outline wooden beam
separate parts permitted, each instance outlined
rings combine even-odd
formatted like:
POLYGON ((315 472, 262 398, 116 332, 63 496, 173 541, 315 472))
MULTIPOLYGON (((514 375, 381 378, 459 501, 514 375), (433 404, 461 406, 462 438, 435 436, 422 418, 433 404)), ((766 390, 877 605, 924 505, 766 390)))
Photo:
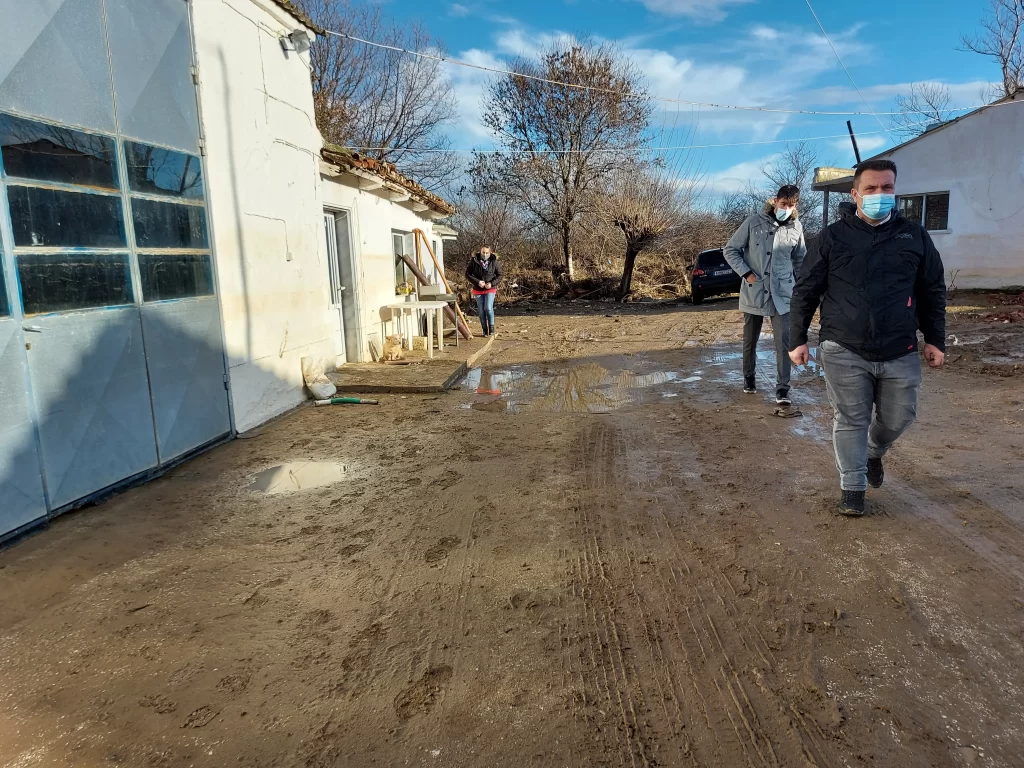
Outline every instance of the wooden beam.
MULTIPOLYGON (((461 318, 461 309, 458 313, 449 306, 445 306, 444 311, 445 315, 453 322, 461 335, 467 340, 471 340, 473 336, 469 329, 467 323, 461 318)), ((410 270, 422 285, 430 285, 425 275, 416 265, 408 255, 402 255, 401 257, 410 270)), ((455 308, 458 309, 457 303, 455 308)))
POLYGON ((359 189, 365 191, 371 191, 379 189, 384 186, 384 181, 381 179, 375 179, 360 175, 358 178, 360 179, 358 185, 359 189))

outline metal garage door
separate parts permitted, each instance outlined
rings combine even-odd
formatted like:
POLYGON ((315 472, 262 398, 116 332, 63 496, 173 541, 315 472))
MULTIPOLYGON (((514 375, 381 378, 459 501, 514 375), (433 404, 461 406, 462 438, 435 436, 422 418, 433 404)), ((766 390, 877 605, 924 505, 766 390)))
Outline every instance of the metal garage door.
POLYGON ((19 322, 11 316, 11 302, 8 288, 12 283, 5 277, 5 259, 0 251, 0 533, 14 531, 46 515, 46 505, 41 478, 37 444, 26 385, 25 344, 19 322))
MULTIPOLYGON (((220 320, 209 242, 188 6, 184 0, 0 0, 0 14, 20 34, 0 45, 0 207, 9 295, 6 319, 0 317, 0 355, 14 362, 0 371, 1 391, 19 387, 19 365, 23 406, 15 399, 0 407, 0 460, 23 442, 28 422, 42 470, 41 488, 24 488, 0 476, 0 502, 18 495, 39 499, 43 489, 51 512, 140 473, 146 472, 231 432, 220 320)), ((24 501, 27 510, 10 523, 0 516, 0 537, 26 515, 38 515, 38 507, 24 501)), ((28 466, 32 450, 16 454, 28 466)))

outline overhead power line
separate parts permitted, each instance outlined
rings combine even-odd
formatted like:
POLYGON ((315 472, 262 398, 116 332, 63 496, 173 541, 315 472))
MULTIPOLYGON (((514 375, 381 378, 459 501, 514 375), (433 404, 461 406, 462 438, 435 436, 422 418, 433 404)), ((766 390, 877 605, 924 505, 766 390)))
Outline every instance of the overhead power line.
POLYGON ((810 0, 805 0, 806 5, 818 26, 822 34, 834 53, 837 60, 870 113, 882 128, 892 142, 897 144, 889 130, 882 122, 877 113, 873 110, 849 71, 815 11, 810 0))
MULTIPOLYGON (((630 153, 661 152, 696 149, 704 149, 796 143, 834 139, 848 139, 848 133, 811 137, 798 137, 772 140, 726 143, 647 147, 642 145, 630 148, 605 148, 582 150, 514 150, 492 149, 485 150, 475 149, 446 149, 428 148, 420 149, 408 147, 365 147, 345 146, 344 149, 355 152, 375 152, 394 151, 426 153, 483 154, 519 154, 534 155, 543 154, 612 153, 625 154, 630 153)), ((859 136, 879 135, 884 131, 859 132, 859 136)))
MULTIPOLYGON (((326 29, 325 34, 368 46, 401 53, 454 66, 458 66, 485 72, 522 78, 557 86, 617 95, 627 98, 648 98, 645 95, 588 85, 555 80, 517 72, 499 67, 492 67, 443 56, 438 54, 406 49, 402 47, 368 40, 344 33, 326 29)), ((869 112, 847 111, 829 111, 715 103, 656 96, 649 97, 654 101, 671 104, 705 108, 768 113, 828 116, 872 116, 877 120, 879 115, 896 115, 917 114, 913 111, 875 112, 871 110, 858 87, 858 92, 868 108, 869 112)), ((949 112, 964 112, 977 109, 987 104, 968 107, 950 109, 949 112)))

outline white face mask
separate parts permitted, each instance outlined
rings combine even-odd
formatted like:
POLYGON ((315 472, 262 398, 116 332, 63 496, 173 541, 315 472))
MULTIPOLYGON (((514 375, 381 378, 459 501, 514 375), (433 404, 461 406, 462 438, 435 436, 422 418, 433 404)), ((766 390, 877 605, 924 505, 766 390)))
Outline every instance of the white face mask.
POLYGON ((794 209, 790 208, 776 208, 775 215, 778 221, 784 222, 790 218, 792 214, 794 209))

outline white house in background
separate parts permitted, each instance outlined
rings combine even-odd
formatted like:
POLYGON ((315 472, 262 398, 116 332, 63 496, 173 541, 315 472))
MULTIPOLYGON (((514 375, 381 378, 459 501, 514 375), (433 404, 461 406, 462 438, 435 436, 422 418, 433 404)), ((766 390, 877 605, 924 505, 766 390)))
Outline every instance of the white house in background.
MULTIPOLYGON (((338 149, 324 148, 320 168, 323 191, 324 219, 328 253, 327 264, 330 274, 333 329, 337 363, 370 360, 368 344, 373 339, 380 349, 381 308, 396 301, 399 285, 406 281, 415 286, 417 281, 401 258, 404 253, 416 261, 415 230, 421 231, 437 259, 440 270, 444 269, 444 241, 456 238, 456 232, 435 222, 454 214, 454 207, 397 171, 392 165, 338 149)), ((420 259, 427 277, 435 285, 441 284, 436 268, 421 239, 420 259)))
MULTIPOLYGON (((998 288, 1024 285, 1024 89, 1019 89, 1016 94, 934 127, 910 141, 874 156, 894 161, 898 169, 898 207, 904 216, 919 221, 928 229, 942 257, 948 279, 961 288, 998 288)), ((815 187, 818 191, 849 192, 852 179, 832 169, 818 169, 815 187)))
POLYGON ((264 422, 305 400, 300 361, 305 355, 343 361, 345 332, 337 299, 324 211, 351 224, 350 276, 357 303, 351 357, 362 358, 378 305, 394 296, 394 247, 412 229, 421 229, 443 246, 430 221, 452 209, 390 168, 366 169, 364 161, 321 163, 322 139, 315 125, 309 59, 310 42, 319 30, 289 0, 0 0, 0 339, 0 540, 117 487, 155 475, 200 450, 264 422))

